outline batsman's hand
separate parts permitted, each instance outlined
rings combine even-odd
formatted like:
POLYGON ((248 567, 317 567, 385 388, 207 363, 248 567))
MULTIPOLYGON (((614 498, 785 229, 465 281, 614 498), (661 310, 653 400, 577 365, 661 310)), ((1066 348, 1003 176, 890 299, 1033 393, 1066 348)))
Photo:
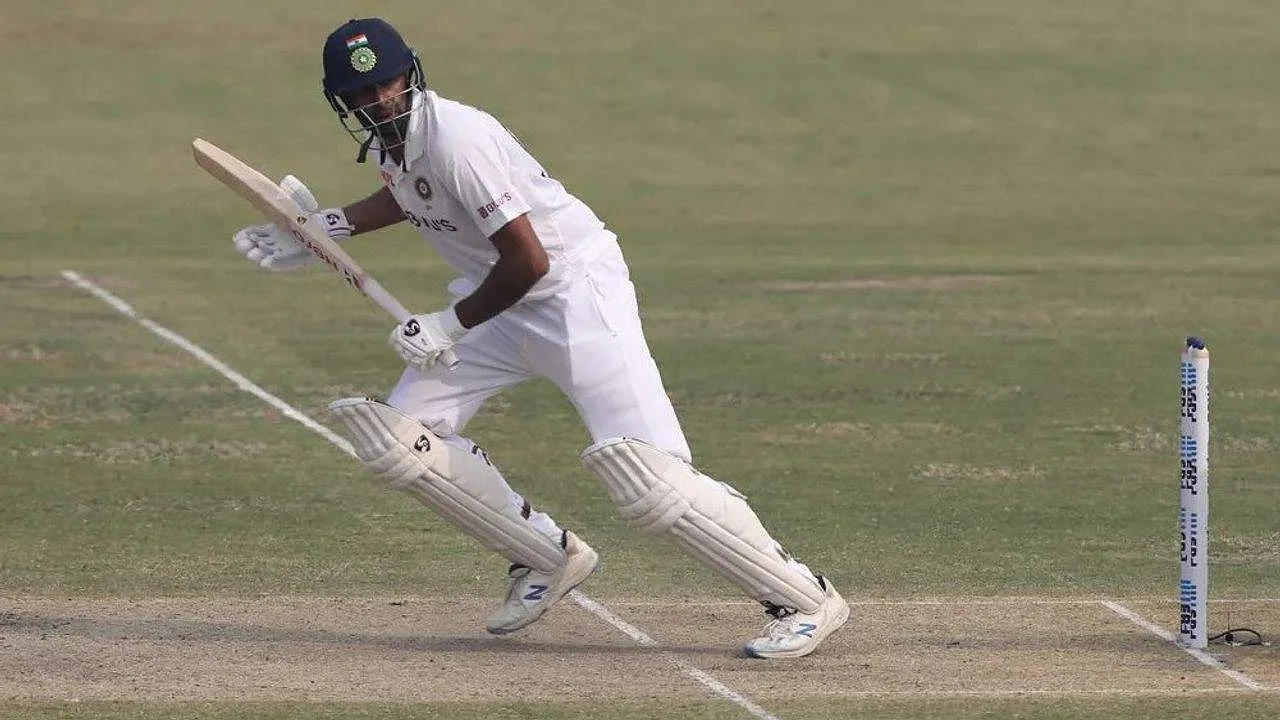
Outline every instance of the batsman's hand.
POLYGON ((460 322, 452 307, 440 312, 412 316, 394 328, 389 339, 389 345, 398 352, 407 364, 421 370, 427 370, 442 360, 448 366, 457 362, 451 348, 469 331, 460 322))
MULTIPOLYGON (((274 271, 291 271, 306 266, 314 259, 313 254, 297 241, 287 228, 282 228, 274 224, 264 224, 243 228, 234 235, 233 241, 238 251, 245 255, 248 260, 266 269, 274 271)), ((306 212, 310 213, 312 221, 324 227, 333 240, 345 240, 351 236, 353 228, 340 208, 336 208, 319 211, 315 197, 302 181, 291 175, 287 175, 280 181, 280 187, 306 212)))
POLYGON ((304 267, 313 260, 314 256, 291 236, 289 232, 273 224, 266 224, 246 227, 236 233, 233 240, 237 249, 250 261, 266 269, 274 271, 292 271, 304 267))

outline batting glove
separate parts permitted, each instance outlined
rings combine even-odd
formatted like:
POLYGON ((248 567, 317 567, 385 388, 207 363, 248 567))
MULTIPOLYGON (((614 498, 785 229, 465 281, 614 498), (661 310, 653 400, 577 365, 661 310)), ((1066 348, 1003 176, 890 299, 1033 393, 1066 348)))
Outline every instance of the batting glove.
MULTIPOLYGON (((234 235, 233 241, 238 251, 245 255, 248 260, 266 269, 274 271, 291 271, 307 266, 315 257, 294 238, 289 230, 273 224, 244 227, 234 235)), ((345 240, 351 236, 353 228, 340 207, 318 211, 318 202, 308 188, 294 176, 289 175, 281 180, 280 187, 305 211, 311 214, 312 221, 325 228, 331 238, 335 240, 345 240)))
POLYGON ((459 321, 454 310, 450 308, 440 312, 412 316, 394 328, 389 338, 389 345, 398 352, 407 364, 421 370, 427 370, 443 359, 448 364, 453 355, 451 348, 469 331, 459 321))

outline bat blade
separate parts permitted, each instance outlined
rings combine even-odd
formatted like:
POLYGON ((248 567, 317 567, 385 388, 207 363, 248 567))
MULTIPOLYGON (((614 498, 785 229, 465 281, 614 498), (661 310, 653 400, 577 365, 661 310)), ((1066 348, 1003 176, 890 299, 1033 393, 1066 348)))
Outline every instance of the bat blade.
POLYGON ((252 205, 266 218, 280 227, 288 229, 295 239, 354 288, 374 301, 395 318, 400 323, 410 316, 407 310, 360 267, 358 263, 329 236, 288 194, 269 178, 238 158, 206 140, 196 138, 192 144, 193 154, 198 165, 252 205))
MULTIPOLYGON (((334 241, 288 193, 260 172, 226 151, 203 139, 195 138, 192 144, 193 154, 198 165, 250 203, 266 218, 279 227, 287 228, 295 239, 321 261, 341 276, 347 283, 381 307, 400 324, 412 317, 402 303, 363 270, 353 258, 334 241)), ((452 368, 458 364, 457 354, 447 349, 440 358, 447 367, 452 368)))

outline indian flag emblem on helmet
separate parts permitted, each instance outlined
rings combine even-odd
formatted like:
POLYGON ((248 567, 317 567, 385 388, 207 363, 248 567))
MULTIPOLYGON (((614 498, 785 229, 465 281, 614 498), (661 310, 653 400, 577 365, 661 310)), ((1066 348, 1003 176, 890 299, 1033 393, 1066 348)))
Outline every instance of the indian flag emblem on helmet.
POLYGON ((351 37, 346 40, 346 48, 349 50, 353 50, 358 47, 364 46, 368 44, 367 36, 362 33, 351 37))
POLYGON ((350 57, 350 61, 353 68, 359 72, 364 73, 371 71, 375 66, 377 61, 377 57, 372 48, 365 46, 360 46, 352 51, 350 57))

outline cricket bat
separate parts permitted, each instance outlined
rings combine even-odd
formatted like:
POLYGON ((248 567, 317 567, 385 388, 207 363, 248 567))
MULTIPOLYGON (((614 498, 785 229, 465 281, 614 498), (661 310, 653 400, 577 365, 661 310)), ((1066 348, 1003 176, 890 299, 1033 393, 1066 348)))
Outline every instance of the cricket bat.
MULTIPOLYGON (((320 227, 311 219, 310 214, 272 180, 239 159, 208 141, 196 137, 192 144, 193 154, 198 165, 246 200, 271 222, 288 230, 297 241, 359 292, 369 298, 401 324, 412 314, 388 291, 370 275, 320 227)), ((449 368, 457 364, 457 357, 452 351, 446 351, 441 359, 449 368)))

